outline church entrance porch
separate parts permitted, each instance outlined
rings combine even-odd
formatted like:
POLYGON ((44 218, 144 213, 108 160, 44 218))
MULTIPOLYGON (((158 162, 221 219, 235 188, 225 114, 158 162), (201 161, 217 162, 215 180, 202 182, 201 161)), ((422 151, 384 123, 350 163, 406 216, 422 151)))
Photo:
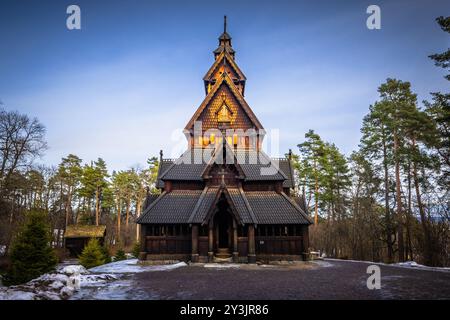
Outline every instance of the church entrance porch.
POLYGON ((231 258, 231 253, 233 249, 232 245, 233 241, 233 226, 235 223, 230 211, 229 205, 224 197, 222 197, 217 204, 216 211, 213 219, 213 223, 215 231, 215 247, 214 254, 215 258, 222 259, 227 259, 231 258))

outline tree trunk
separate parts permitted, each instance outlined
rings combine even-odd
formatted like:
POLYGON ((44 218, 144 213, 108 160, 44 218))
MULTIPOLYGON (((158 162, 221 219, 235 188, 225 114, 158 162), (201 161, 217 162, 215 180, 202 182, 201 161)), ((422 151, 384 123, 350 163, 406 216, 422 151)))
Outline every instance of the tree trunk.
POLYGON ((129 220, 130 206, 131 201, 128 197, 126 204, 126 230, 128 231, 129 220))
POLYGON ((100 192, 99 187, 97 187, 96 192, 96 207, 95 211, 96 221, 96 226, 100 225, 99 224, 99 219, 100 203, 100 192))
POLYGON ((394 154, 395 168, 396 190, 397 218, 398 246, 398 251, 399 261, 402 262, 404 261, 404 250, 403 229, 403 211, 401 197, 401 192, 400 183, 401 185, 400 176, 400 168, 398 156, 399 148, 399 143, 397 134, 394 130, 394 154))
POLYGON ((66 204, 66 209, 65 225, 66 229, 69 223, 69 218, 71 211, 71 204, 72 192, 70 187, 69 186, 68 193, 68 198, 66 204))
POLYGON ((315 179, 315 212, 314 221, 314 225, 317 225, 318 223, 318 183, 317 168, 317 164, 315 159, 314 163, 315 179))
POLYGON ((411 162, 409 159, 408 166, 408 208, 406 216, 406 223, 407 247, 406 252, 409 257, 409 260, 413 260, 412 242, 411 235, 411 223, 412 207, 412 203, 411 172, 411 162))
POLYGON ((387 148, 384 133, 384 128, 382 128, 382 132, 383 156, 384 181, 385 193, 385 208, 386 230, 387 251, 388 257, 388 263, 391 263, 393 260, 393 254, 392 235, 391 222, 389 202, 389 178, 387 158, 387 148))
POLYGON ((117 242, 120 242, 121 236, 121 200, 119 200, 118 203, 118 207, 117 224, 117 242))
MULTIPOLYGON (((136 214, 137 218, 139 218, 141 213, 142 201, 143 200, 139 199, 138 200, 136 204, 136 214)), ((138 224, 136 224, 136 241, 139 241, 140 239, 140 229, 138 224)))
MULTIPOLYGON (((424 235, 424 264, 429 265, 433 264, 433 257, 431 245, 430 231, 429 228, 428 221, 421 198, 420 188, 419 183, 417 171, 417 165, 415 161, 413 163, 413 177, 416 194, 417 201, 421 218, 421 224, 424 235)), ((416 148, 416 143, 414 138, 412 141, 414 151, 416 148)))

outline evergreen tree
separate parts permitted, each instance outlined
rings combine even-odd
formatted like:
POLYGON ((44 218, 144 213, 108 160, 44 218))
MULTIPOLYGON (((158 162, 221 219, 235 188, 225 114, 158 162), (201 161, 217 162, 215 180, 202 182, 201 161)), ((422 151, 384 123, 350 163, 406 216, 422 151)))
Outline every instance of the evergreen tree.
POLYGON ((308 205, 313 194, 315 200, 314 211, 314 225, 318 224, 319 211, 318 213, 319 205, 319 189, 321 184, 322 174, 322 168, 324 164, 324 157, 325 153, 324 148, 324 143, 318 134, 316 134, 313 130, 309 130, 305 135, 306 141, 298 145, 300 153, 300 180, 304 182, 303 188, 309 190, 308 205))
POLYGON ((103 256, 104 263, 110 263, 112 260, 110 252, 107 246, 106 245, 102 245, 104 246, 101 246, 101 249, 103 256))
POLYGON ((81 265, 88 269, 97 266, 101 265, 105 263, 105 256, 104 251, 98 240, 94 238, 91 238, 88 243, 83 250, 81 256, 80 254, 79 260, 81 265))
POLYGON ((65 220, 65 224, 66 228, 71 221, 72 215, 72 202, 73 196, 77 190, 81 177, 82 173, 82 169, 81 165, 82 159, 75 155, 70 154, 65 158, 63 158, 61 163, 58 168, 58 174, 61 180, 61 196, 63 192, 64 187, 66 192, 65 199, 66 197, 65 206, 65 212, 66 216, 65 220))
POLYGON ((114 258, 114 261, 118 261, 125 260, 127 259, 124 249, 120 246, 119 245, 119 249, 118 249, 114 258))
POLYGON ((141 250, 140 246, 140 242, 138 241, 136 242, 134 243, 136 244, 134 244, 132 253, 135 258, 139 258, 139 255, 141 250))
POLYGON ((38 277, 43 274, 51 271, 56 266, 57 260, 56 255, 50 245, 52 239, 46 215, 40 212, 33 211, 28 214, 27 221, 25 225, 14 240, 11 250, 11 268, 8 272, 5 278, 5 284, 10 285, 24 283, 38 277))

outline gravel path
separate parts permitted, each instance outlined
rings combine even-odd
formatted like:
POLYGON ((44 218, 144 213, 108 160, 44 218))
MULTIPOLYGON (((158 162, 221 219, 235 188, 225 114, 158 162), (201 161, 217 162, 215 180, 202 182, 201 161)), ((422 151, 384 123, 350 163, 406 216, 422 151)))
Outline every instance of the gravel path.
POLYGON ((271 266, 240 265, 239 267, 221 268, 214 267, 210 268, 200 265, 193 265, 169 271, 140 273, 133 276, 132 283, 135 289, 146 293, 148 297, 156 299, 270 299, 403 299, 450 299, 450 272, 430 271, 380 265, 381 273, 381 290, 367 290, 366 281, 369 275, 365 272, 370 263, 359 262, 327 260, 293 265, 271 266))

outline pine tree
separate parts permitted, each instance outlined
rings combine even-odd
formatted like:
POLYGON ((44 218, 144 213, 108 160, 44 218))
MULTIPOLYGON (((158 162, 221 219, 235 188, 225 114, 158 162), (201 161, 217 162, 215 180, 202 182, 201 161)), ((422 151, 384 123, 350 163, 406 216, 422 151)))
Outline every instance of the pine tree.
POLYGON ((77 155, 70 154, 65 158, 63 158, 61 163, 58 168, 58 174, 61 180, 61 197, 64 187, 66 191, 65 216, 65 227, 69 224, 72 217, 72 200, 73 196, 77 189, 81 178, 82 172, 81 164, 82 160, 77 155))
POLYGON ((132 250, 133 255, 135 258, 139 258, 139 255, 141 250, 140 246, 140 242, 138 241, 136 241, 133 247, 133 252, 132 250))
POLYGON ((115 256, 114 257, 114 261, 119 261, 128 259, 127 258, 124 250, 120 245, 119 248, 117 251, 115 256))
POLYGON ((5 284, 10 285, 24 283, 52 270, 56 266, 57 260, 54 250, 50 247, 51 237, 50 228, 45 214, 35 211, 28 213, 27 221, 25 225, 14 240, 11 250, 11 268, 5 278, 5 284))
POLYGON ((79 258, 80 264, 86 268, 93 268, 93 267, 101 265, 105 263, 105 256, 104 252, 97 239, 93 238, 91 239, 90 239, 88 243, 83 250, 82 253, 79 258))
POLYGON ((313 194, 315 201, 314 210, 314 224, 317 225, 319 215, 318 211, 319 207, 319 189, 321 184, 322 172, 321 168, 324 163, 324 143, 318 134, 316 134, 313 130, 309 130, 305 135, 306 141, 298 145, 300 153, 300 180, 304 180, 304 188, 309 190, 308 205, 313 194))
POLYGON ((107 246, 106 245, 102 245, 104 246, 101 246, 101 249, 103 256, 104 263, 110 263, 112 260, 110 252, 107 246))

